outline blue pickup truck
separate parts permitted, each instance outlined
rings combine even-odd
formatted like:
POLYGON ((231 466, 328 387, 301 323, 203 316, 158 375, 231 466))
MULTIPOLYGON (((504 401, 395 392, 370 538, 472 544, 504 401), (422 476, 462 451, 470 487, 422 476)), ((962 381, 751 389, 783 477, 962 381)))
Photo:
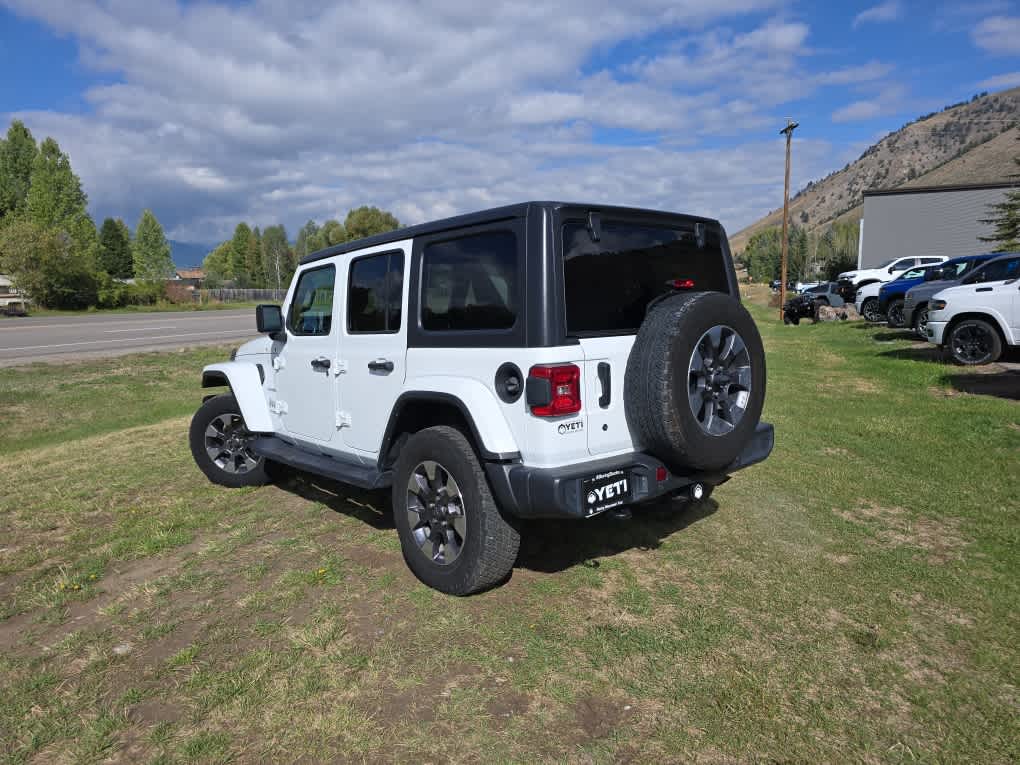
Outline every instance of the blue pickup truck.
POLYGON ((913 268, 906 271, 897 278, 885 284, 880 288, 878 296, 879 311, 887 317, 888 326, 895 328, 904 326, 904 317, 903 313, 904 297, 909 289, 923 283, 936 275, 942 264, 913 268))

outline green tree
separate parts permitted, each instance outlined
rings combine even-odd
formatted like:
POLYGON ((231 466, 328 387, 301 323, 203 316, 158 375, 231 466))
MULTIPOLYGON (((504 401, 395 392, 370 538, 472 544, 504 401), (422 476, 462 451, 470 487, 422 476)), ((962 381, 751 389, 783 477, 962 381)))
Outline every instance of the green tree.
POLYGON ((79 309, 94 305, 97 300, 97 282, 94 262, 88 253, 82 251, 65 231, 45 227, 28 220, 16 219, 0 231, 0 270, 10 275, 15 285, 22 290, 37 304, 44 307, 67 309, 79 309))
MULTIPOLYGON (((750 274, 755 281, 766 282, 780 277, 781 269, 781 228, 773 227, 755 233, 750 239, 743 255, 743 260, 750 274)), ((809 250, 807 233, 801 226, 791 225, 788 229, 788 252, 787 277, 789 281, 802 280, 807 275, 809 250)))
POLYGON ((400 227, 399 221, 390 213, 374 207, 363 206, 349 211, 344 223, 344 227, 348 240, 354 240, 377 234, 394 230, 400 227))
POLYGON ((130 231, 123 220, 108 217, 104 220, 99 236, 99 267, 112 277, 120 279, 131 278, 134 274, 133 256, 131 249, 130 231))
POLYGON ((143 282, 155 283, 171 278, 175 270, 171 255, 171 249, 162 227, 151 210, 144 210, 136 227, 135 236, 131 246, 135 278, 143 282))
MULTIPOLYGON (((996 252, 1011 252, 1020 250, 1020 188, 1014 188, 1006 193, 1005 198, 1002 202, 989 206, 992 217, 979 221, 994 226, 994 233, 988 237, 981 237, 980 240, 994 244, 996 252)), ((1020 155, 1013 160, 1016 165, 1020 167, 1020 155)), ((1020 174, 1012 174, 1011 178, 1020 178, 1020 174)))
POLYGON ((283 225, 268 226, 262 234, 262 247, 263 269, 266 276, 266 283, 269 288, 280 289, 286 288, 295 269, 294 254, 287 239, 286 231, 283 225))
POLYGON ((347 241, 348 237, 344 225, 334 218, 325 222, 321 228, 307 240, 309 252, 313 252, 327 248, 347 241))
POLYGON ((262 254, 261 233, 259 227, 255 226, 248 241, 245 259, 245 268, 249 276, 251 286, 258 288, 265 288, 266 280, 263 264, 262 254))
POLYGON ((310 220, 299 230, 295 244, 294 251, 295 260, 298 262, 314 250, 309 247, 309 240, 313 238, 318 232, 318 226, 314 220, 310 220))
POLYGON ((0 222, 24 212, 31 181, 31 175, 34 161, 39 151, 34 138, 21 121, 15 120, 11 124, 4 139, 0 140, 0 222))
POLYGON ((206 287, 217 288, 232 278, 231 260, 232 256, 232 242, 228 240, 220 244, 207 255, 203 262, 203 269, 205 274, 204 283, 206 287))
POLYGON ((247 223, 242 222, 236 226, 231 242, 230 274, 238 287, 247 287, 252 285, 252 279, 247 266, 250 243, 252 236, 252 231, 247 223))

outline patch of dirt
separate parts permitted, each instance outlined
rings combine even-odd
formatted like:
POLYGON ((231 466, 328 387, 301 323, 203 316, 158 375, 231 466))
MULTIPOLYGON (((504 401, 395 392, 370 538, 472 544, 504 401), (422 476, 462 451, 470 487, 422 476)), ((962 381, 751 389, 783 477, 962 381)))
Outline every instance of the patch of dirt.
POLYGON ((845 457, 851 456, 851 452, 845 448, 839 447, 824 447, 822 450, 823 454, 828 456, 845 457))
POLYGON ((923 516, 911 517, 906 509, 895 507, 884 507, 868 503, 850 511, 835 511, 838 515, 846 520, 872 529, 879 544, 886 547, 912 547, 927 552, 927 562, 937 565, 962 558, 962 550, 969 542, 959 533, 959 522, 954 519, 923 516))
POLYGON ((847 565, 854 560, 854 556, 846 554, 839 554, 825 553, 823 557, 828 561, 837 565, 847 565))
POLYGON ((574 706, 573 710, 577 724, 587 740, 602 738, 613 732, 623 721, 628 711, 624 709, 625 705, 616 700, 605 697, 591 695, 582 698, 574 706))
POLYGON ((162 722, 176 723, 184 717, 184 711, 178 706, 160 699, 155 698, 144 700, 133 706, 127 711, 129 719, 144 724, 154 724, 162 722))
MULTIPOLYGON (((177 548, 168 555, 146 558, 111 566, 112 571, 105 574, 97 584, 101 591, 94 597, 86 601, 73 602, 68 606, 66 619, 60 624, 45 626, 38 638, 39 643, 53 645, 73 632, 91 627, 107 618, 102 612, 104 608, 122 598, 130 597, 129 592, 134 587, 159 578, 179 569, 184 561, 204 545, 207 540, 197 540, 177 548)), ((42 611, 37 610, 9 618, 0 624, 0 650, 13 651, 20 644, 25 632, 42 611)))

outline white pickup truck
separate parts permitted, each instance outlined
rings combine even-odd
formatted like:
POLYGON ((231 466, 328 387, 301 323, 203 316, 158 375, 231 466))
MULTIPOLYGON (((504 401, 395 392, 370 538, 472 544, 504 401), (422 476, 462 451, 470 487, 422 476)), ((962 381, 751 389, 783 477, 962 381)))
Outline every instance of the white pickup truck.
POLYGON ((945 289, 933 296, 930 303, 926 333, 929 341, 947 349, 956 362, 967 365, 992 363, 1000 358, 1005 346, 1020 346, 1020 253, 1010 253, 991 260, 965 278, 961 284, 945 289))

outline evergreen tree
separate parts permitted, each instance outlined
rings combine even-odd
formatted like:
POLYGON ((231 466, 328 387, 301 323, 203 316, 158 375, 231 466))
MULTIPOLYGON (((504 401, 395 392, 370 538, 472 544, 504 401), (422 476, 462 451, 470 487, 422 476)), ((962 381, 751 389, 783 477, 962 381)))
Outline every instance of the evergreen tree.
MULTIPOLYGON (((1014 188, 1006 193, 1005 198, 1001 203, 991 205, 992 217, 979 221, 994 226, 994 233, 988 237, 981 237, 979 240, 995 244, 995 252, 1009 252, 1020 251, 1020 188, 1014 188)), ((1013 160, 1016 165, 1020 167, 1020 155, 1013 160)), ((1020 178, 1020 174, 1012 174, 1011 178, 1020 178)))
POLYGON ((262 289, 265 285, 265 274, 263 269, 261 235, 259 227, 255 226, 248 240, 245 259, 245 268, 249 276, 251 286, 262 289))
POLYGON ((394 230, 400 227, 399 221, 390 213, 374 207, 363 206, 350 211, 345 219, 344 226, 348 240, 354 240, 377 234, 394 230))
POLYGON ((112 277, 122 279, 131 278, 134 274, 134 267, 129 230, 123 220, 108 217, 104 220, 99 237, 100 244, 99 261, 99 267, 112 277))
POLYGON ((242 222, 237 225, 231 241, 230 268, 231 275, 238 287, 248 287, 253 282, 247 268, 249 245, 253 233, 247 223, 242 222))
POLYGON ((24 212, 30 187, 32 167, 38 150, 34 137, 21 121, 16 120, 11 123, 5 139, 0 139, 0 221, 24 212))
POLYGON ((135 277, 141 281, 153 283, 162 281, 173 277, 175 270, 171 255, 171 249, 162 228, 152 211, 145 209, 136 228, 135 236, 131 247, 135 277))

